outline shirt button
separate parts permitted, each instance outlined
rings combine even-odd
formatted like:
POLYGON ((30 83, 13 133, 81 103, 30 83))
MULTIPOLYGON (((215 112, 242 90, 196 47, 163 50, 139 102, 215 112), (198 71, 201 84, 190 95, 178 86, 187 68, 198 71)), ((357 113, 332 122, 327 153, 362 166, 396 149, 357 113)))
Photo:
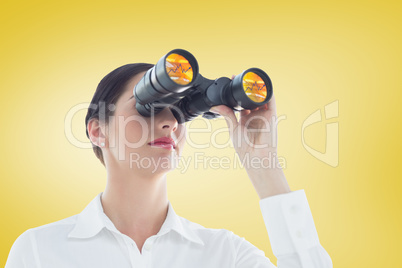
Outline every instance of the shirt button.
POLYGON ((148 251, 152 248, 152 244, 150 243, 148 243, 144 245, 144 249, 148 251))
POLYGON ((299 211, 299 207, 297 205, 293 205, 292 207, 291 205, 290 211, 294 214, 295 214, 299 211))
POLYGON ((301 231, 299 230, 297 231, 296 232, 296 237, 301 238, 303 237, 303 235, 301 231))

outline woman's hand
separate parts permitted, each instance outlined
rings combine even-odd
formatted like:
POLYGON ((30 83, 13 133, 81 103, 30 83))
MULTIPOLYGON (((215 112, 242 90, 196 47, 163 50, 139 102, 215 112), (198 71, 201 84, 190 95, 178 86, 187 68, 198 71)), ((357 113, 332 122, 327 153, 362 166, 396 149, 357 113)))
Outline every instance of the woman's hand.
POLYGON ((260 199, 277 194, 290 192, 290 190, 277 157, 277 121, 275 97, 274 94, 268 103, 253 110, 241 110, 238 121, 232 109, 224 105, 213 106, 210 111, 220 114, 226 120, 229 130, 229 134, 236 152, 244 166, 260 198, 260 199))

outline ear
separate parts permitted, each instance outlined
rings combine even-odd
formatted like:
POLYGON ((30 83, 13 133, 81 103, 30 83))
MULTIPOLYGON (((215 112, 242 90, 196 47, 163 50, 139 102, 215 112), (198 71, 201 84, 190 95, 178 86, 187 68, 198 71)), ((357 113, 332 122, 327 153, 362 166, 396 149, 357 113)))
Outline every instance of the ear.
POLYGON ((96 118, 89 119, 91 120, 88 123, 88 132, 91 142, 99 147, 105 147, 106 145, 105 129, 104 124, 100 123, 98 118, 94 117, 96 118))

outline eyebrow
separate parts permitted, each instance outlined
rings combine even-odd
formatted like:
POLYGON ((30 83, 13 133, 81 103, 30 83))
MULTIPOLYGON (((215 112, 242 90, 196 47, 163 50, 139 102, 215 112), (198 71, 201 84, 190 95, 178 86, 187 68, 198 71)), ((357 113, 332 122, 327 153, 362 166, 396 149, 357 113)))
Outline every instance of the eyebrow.
POLYGON ((131 100, 134 96, 133 94, 128 100, 131 100))

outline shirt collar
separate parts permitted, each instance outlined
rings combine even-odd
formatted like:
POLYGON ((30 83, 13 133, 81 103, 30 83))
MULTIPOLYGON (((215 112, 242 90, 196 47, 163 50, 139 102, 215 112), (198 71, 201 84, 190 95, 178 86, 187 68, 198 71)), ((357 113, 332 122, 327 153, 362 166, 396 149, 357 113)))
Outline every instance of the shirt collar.
MULTIPOLYGON (((82 238, 88 238, 94 236, 104 228, 106 228, 113 232, 120 233, 109 218, 104 212, 101 202, 101 196, 103 192, 101 192, 91 201, 77 217, 77 220, 74 227, 67 237, 82 238)), ((188 226, 187 221, 183 221, 175 212, 169 200, 168 203, 168 211, 167 216, 157 236, 163 235, 173 230, 185 238, 193 242, 204 245, 203 241, 199 238, 195 232, 188 226)))

